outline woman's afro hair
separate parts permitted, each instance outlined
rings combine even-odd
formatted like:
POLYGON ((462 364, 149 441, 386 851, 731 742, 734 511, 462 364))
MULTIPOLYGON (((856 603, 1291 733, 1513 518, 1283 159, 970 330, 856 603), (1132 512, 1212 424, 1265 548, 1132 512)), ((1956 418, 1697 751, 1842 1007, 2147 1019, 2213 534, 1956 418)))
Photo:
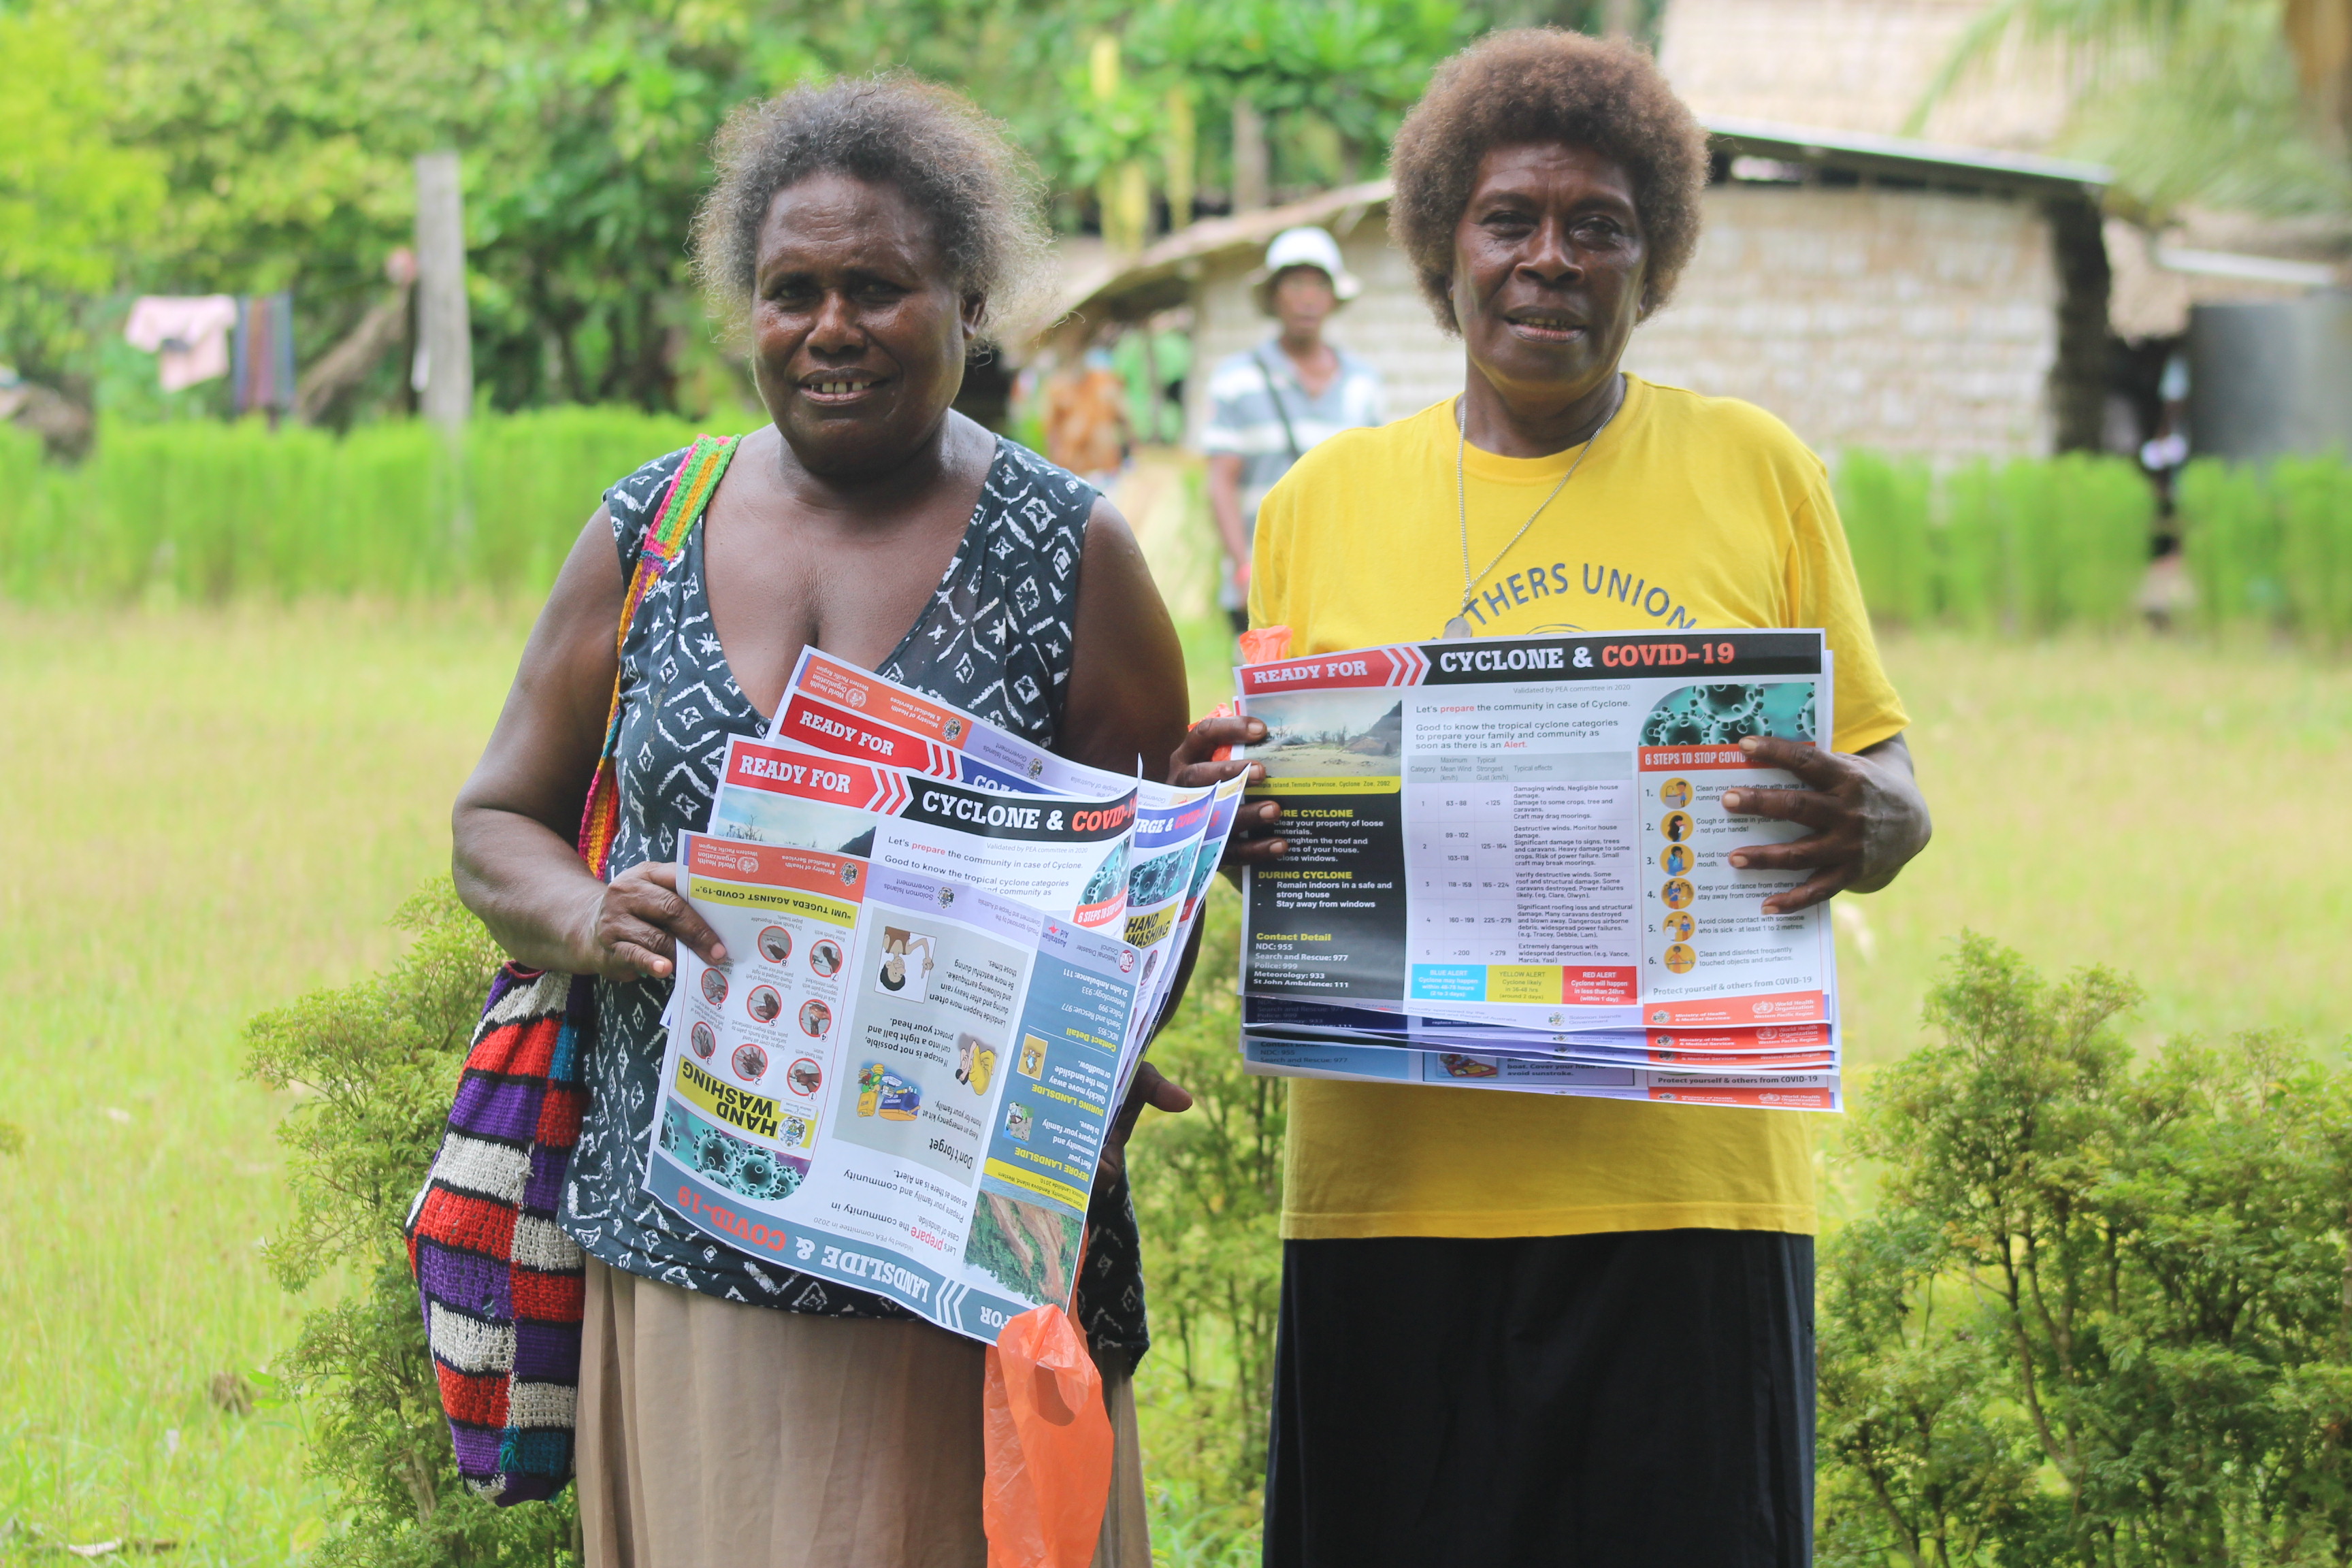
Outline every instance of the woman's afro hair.
POLYGON ((711 308, 733 339, 746 331, 756 279, 759 236, 775 193, 818 174, 835 174, 894 186, 927 219, 959 293, 985 297, 987 325, 1015 318, 1039 283, 1050 240, 1042 217, 1042 183, 1034 165, 996 124, 961 94, 896 73, 796 88, 740 107, 730 117, 713 144, 716 178, 693 223, 695 271, 711 308))
POLYGON ((1632 44, 1546 27, 1508 30, 1488 35, 1444 63, 1394 140, 1390 163, 1395 188, 1389 216, 1391 237, 1412 262, 1416 279, 1443 331, 1458 332, 1452 300, 1454 235, 1485 155, 1494 146, 1553 142, 1591 148, 1618 162, 1630 174, 1648 255, 1643 306, 1652 311, 1664 303, 1696 248, 1701 226, 1700 197, 1708 177, 1706 133, 1668 85, 1646 52, 1632 44))

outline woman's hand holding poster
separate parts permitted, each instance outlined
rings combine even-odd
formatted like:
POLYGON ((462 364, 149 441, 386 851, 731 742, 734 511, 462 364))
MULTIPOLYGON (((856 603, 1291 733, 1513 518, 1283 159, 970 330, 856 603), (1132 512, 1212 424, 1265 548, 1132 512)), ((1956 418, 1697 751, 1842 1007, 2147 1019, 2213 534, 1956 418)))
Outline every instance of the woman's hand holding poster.
POLYGON ((723 967, 681 953, 646 1190, 701 1227, 723 1232, 753 1255, 884 1295, 940 1325, 991 1342, 1008 1319, 1034 1305, 1068 1302, 1102 1141, 1132 1079, 1238 802, 1241 784, 1183 792, 1073 764, 887 681, 811 652, 765 740, 732 740, 706 835, 687 837, 681 889, 726 945, 723 967), (812 698, 800 682, 813 668, 839 707, 812 698), (923 725, 922 735, 867 718, 868 710, 923 725))

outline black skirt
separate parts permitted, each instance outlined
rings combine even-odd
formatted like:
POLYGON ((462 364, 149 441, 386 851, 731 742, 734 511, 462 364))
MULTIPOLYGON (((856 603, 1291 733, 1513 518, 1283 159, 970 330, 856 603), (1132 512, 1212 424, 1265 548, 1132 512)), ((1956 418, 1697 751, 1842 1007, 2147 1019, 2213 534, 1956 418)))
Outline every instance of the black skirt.
POLYGON ((1286 1242, 1269 1458, 1264 1560, 1269 1568, 1803 1568, 1811 1563, 1814 1407, 1813 1238, 1779 1233, 1686 1229, 1514 1239, 1386 1238, 1286 1242))

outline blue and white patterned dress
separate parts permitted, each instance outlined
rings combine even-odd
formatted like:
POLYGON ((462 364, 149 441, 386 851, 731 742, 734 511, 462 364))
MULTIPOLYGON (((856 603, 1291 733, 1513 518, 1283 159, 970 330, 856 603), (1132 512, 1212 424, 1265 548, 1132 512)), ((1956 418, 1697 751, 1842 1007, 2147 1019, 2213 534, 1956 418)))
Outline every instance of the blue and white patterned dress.
MULTIPOLYGON (((1086 523, 1097 496, 1090 486, 1018 445, 1001 438, 972 516, 936 593, 878 672, 1049 748, 1058 738, 1074 642, 1072 623, 1086 523)), ((642 1190, 670 982, 599 983, 599 1031, 584 1067, 590 1097, 560 1221, 590 1255, 615 1269, 738 1301, 819 1315, 900 1318, 912 1315, 877 1296, 767 1264, 696 1229, 642 1190)), ((678 833, 699 830, 707 820, 729 736, 760 734, 767 723, 736 683, 715 632, 704 580, 704 531, 697 525, 677 562, 645 596, 621 658, 622 724, 617 753, 620 815, 610 869, 675 858, 678 833)), ((1076 1311, 1098 1359, 1132 1365, 1149 1345, 1135 1222, 1125 1177, 1097 1184, 1076 1311)), ((625 577, 633 572, 652 518, 686 454, 682 449, 648 463, 605 492, 625 577)))

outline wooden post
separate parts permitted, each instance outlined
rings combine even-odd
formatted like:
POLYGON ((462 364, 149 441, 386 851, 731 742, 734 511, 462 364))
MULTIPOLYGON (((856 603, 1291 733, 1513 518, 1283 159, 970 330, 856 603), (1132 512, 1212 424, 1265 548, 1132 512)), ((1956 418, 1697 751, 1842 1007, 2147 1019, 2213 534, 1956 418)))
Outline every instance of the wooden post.
POLYGON ((421 154, 415 161, 417 213, 415 225, 418 280, 419 346, 414 378, 424 416, 454 433, 461 428, 470 413, 473 398, 462 202, 458 155, 454 150, 421 154))
POLYGON ((415 158, 418 348, 412 384, 419 395, 419 413, 442 429, 445 437, 444 497, 452 543, 459 560, 469 552, 473 533, 464 432, 473 402, 469 315, 467 295, 462 198, 458 153, 451 150, 422 154, 415 158))
POLYGON ((1236 213, 1261 210, 1268 205, 1270 177, 1269 162, 1263 116, 1246 97, 1235 97, 1233 112, 1233 210, 1236 213))

